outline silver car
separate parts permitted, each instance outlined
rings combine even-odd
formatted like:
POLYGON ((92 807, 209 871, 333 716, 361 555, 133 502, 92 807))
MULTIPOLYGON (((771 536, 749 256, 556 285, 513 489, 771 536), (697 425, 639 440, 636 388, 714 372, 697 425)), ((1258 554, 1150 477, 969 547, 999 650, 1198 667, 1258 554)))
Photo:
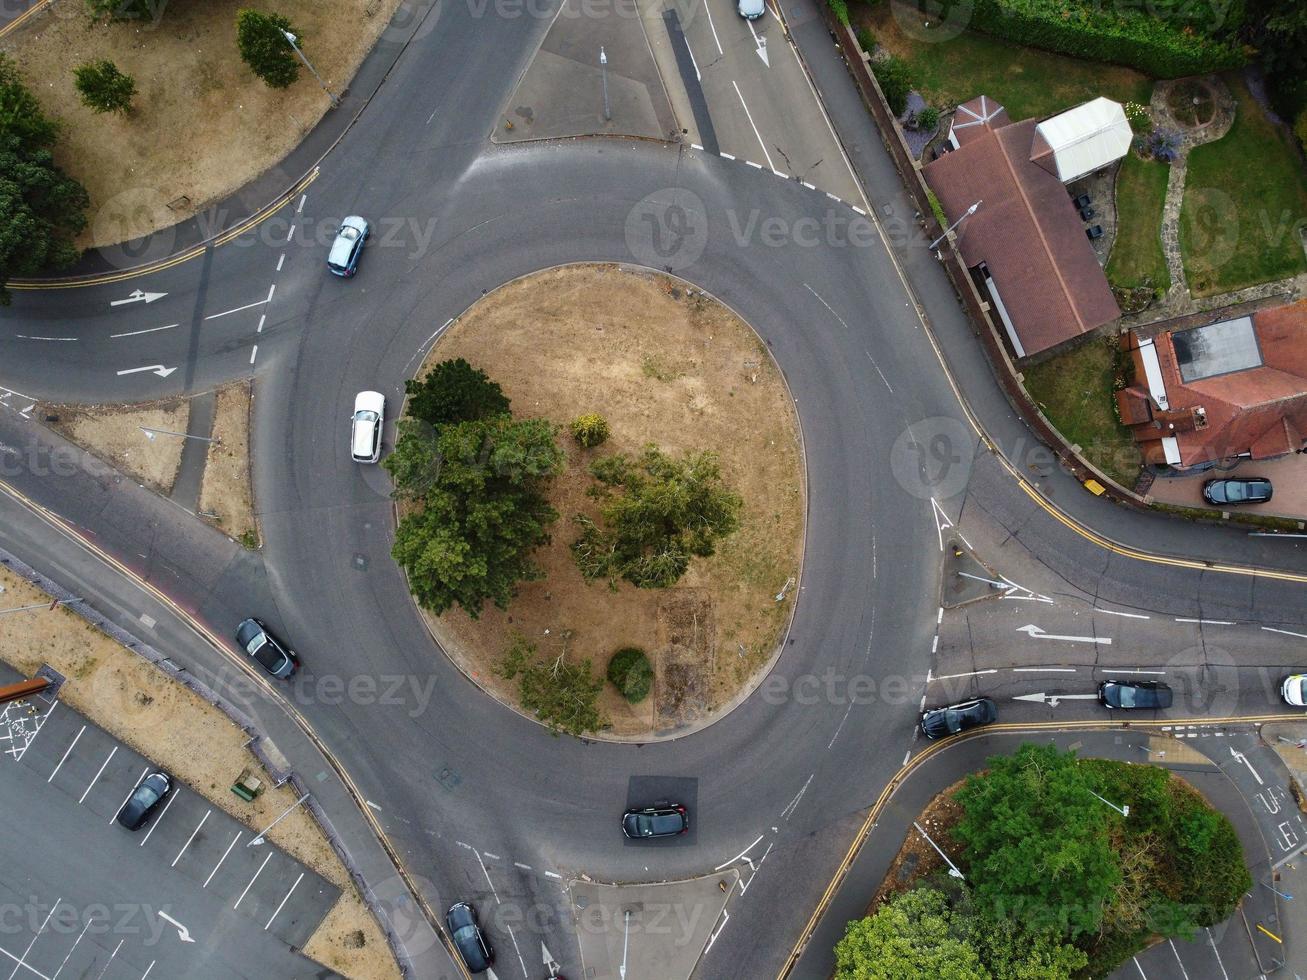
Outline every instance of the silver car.
POLYGON ((344 218, 331 247, 327 262, 330 272, 341 277, 351 277, 356 273, 358 264, 364 245, 370 234, 368 222, 362 217, 355 215, 344 218))

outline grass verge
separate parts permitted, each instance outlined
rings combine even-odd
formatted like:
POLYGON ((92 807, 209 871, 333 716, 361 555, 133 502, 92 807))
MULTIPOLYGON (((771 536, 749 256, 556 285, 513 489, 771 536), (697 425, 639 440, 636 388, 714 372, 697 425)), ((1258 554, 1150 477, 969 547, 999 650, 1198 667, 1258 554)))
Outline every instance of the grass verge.
POLYGON ((1160 232, 1170 168, 1168 164, 1141 158, 1131 151, 1123 160, 1117 177, 1116 200, 1118 219, 1117 235, 1106 269, 1107 276, 1114 286, 1126 288, 1149 286, 1164 292, 1170 287, 1170 277, 1162 245, 1160 232))

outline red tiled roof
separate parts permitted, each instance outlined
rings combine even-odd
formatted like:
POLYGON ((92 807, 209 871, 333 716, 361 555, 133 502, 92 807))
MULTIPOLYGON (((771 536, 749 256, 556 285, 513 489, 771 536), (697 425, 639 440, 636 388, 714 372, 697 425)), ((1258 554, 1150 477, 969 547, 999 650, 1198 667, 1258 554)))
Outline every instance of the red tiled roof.
POLYGON ((1187 431, 1164 432, 1147 423, 1134 427, 1136 439, 1144 443, 1172 433, 1178 441, 1183 466, 1188 467, 1210 459, 1220 459, 1251 451, 1253 458, 1267 458, 1302 449, 1307 425, 1307 300, 1254 313, 1251 318, 1263 365, 1185 383, 1181 377, 1171 333, 1161 333, 1154 340, 1171 412, 1205 409, 1207 425, 1187 431))
POLYGON ((1054 346, 1119 317, 1120 312, 1064 184, 1030 159, 1036 120, 1028 120, 994 129, 983 129, 960 148, 926 165, 922 172, 952 223, 978 200, 984 202, 976 213, 966 218, 958 229, 959 245, 965 264, 972 268, 984 262, 993 278, 1027 355, 1054 346))

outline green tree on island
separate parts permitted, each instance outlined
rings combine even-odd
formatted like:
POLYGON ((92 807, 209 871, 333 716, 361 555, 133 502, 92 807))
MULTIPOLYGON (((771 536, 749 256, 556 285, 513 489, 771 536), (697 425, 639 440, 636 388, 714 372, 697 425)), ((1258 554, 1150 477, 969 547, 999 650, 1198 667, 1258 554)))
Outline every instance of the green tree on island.
POLYGON ((237 15, 237 44, 241 57, 254 73, 272 88, 287 88, 298 79, 300 63, 284 32, 296 34, 289 20, 280 14, 267 14, 251 9, 241 9, 237 15))
POLYGON ((439 362, 421 379, 411 379, 405 383, 408 399, 407 414, 435 427, 452 423, 481 419, 509 413, 510 401, 503 393, 500 386, 489 378, 484 371, 474 368, 462 357, 439 362))

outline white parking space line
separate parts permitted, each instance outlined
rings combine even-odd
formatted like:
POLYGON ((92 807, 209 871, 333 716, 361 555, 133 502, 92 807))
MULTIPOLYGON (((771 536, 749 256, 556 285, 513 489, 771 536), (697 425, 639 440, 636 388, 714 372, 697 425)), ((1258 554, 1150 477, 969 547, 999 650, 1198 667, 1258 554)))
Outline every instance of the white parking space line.
POLYGON ((1141 977, 1143 977, 1147 980, 1147 976, 1143 970, 1137 958, 1138 957, 1131 957, 1141 977))
POLYGON ((510 925, 506 923, 509 933, 518 956, 524 977, 528 977, 528 973, 515 934, 510 925))
POLYGON ((304 876, 302 871, 299 876, 279 904, 265 925, 264 931, 267 931, 276 917, 280 912, 304 876))
POLYGON ((20 967, 31 970, 34 974, 37 972, 24 962, 27 956, 45 929, 50 919, 63 899, 59 897, 51 907, 45 919, 23 953, 21 957, 17 958, 17 962, 10 976, 9 980, 13 980, 20 967))
POLYGON ((79 805, 83 803, 86 797, 94 786, 117 751, 116 745, 111 748, 111 751, 93 778, 88 784, 78 801, 79 805))
POLYGON ((1167 940, 1180 968, 1182 974, 1185 980, 1189 980, 1189 976, 1180 957, 1173 940, 1167 940))
POLYGON ((997 673, 997 669, 987 669, 971 672, 947 675, 941 675, 932 679, 937 681, 992 674, 997 673))
POLYGON ((1206 934, 1223 976, 1224 980, 1230 980, 1229 975, 1224 966, 1223 961, 1220 955, 1210 929, 1205 927, 1206 934))
MULTIPOLYGON (((117 815, 135 790, 136 787, 149 771, 148 765, 142 772, 136 781, 134 781, 131 787, 120 803, 119 807, 115 808, 108 822, 111 825, 116 821, 117 815)), ((83 795, 83 800, 91 788, 89 785, 87 791, 83 795)), ((91 785, 94 785, 95 780, 93 780, 91 785)), ((101 770, 103 772, 103 765, 101 770)))
POLYGON ((206 316, 204 320, 210 320, 222 317, 249 309, 264 305, 269 302, 271 298, 271 293, 268 298, 264 300, 251 303, 243 306, 218 313, 206 316))
POLYGON ((152 960, 146 970, 142 975, 141 980, 146 980, 148 977, 154 966, 156 961, 152 960))
POLYGON ((52 980, 56 980, 59 976, 89 928, 93 920, 89 915, 87 920, 73 945, 69 949, 59 967, 53 975, 52 980))
POLYGON ((747 105, 737 83, 732 79, 732 84, 739 98, 747 118, 761 147, 769 169, 775 170, 774 165, 766 148, 766 146, 754 122, 747 105))
POLYGON ((252 349, 249 363, 252 364, 254 363, 257 355, 258 346, 259 345, 255 344, 252 349))
MULTIPOLYGON (((4 955, 18 964, 28 971, 39 980, 53 980, 53 978, 39 972, 29 965, 23 962, 15 955, 0 947, 0 954, 4 955)), ((18 967, 14 967, 16 972, 18 967)))
POLYGON ((71 753, 82 735, 85 731, 87 726, 83 725, 56 766, 47 779, 47 785, 51 782, 71 753))
POLYGON ((710 6, 707 0, 704 0, 703 6, 707 14, 710 27, 719 55, 724 54, 723 49, 718 36, 712 16, 710 6))
POLYGON ((1030 667, 1026 668, 1013 668, 1013 672, 1076 672, 1076 668, 1042 667, 1030 667))
POLYGON ((110 339, 117 339, 142 335, 176 328, 180 324, 171 324, 169 325, 110 335, 110 339))
POLYGON ((238 831, 219 860, 203 883, 202 888, 206 888, 241 836, 242 832, 238 831))
POLYGON ((173 860, 170 866, 174 868, 211 814, 213 810, 208 810, 173 860))
POLYGON ((269 852, 249 882, 241 893, 234 905, 232 906, 233 910, 237 909, 252 886, 257 879, 272 856, 271 852, 269 852))
POLYGON ((1167 672, 1163 670, 1142 669, 1132 668, 1123 668, 1113 667, 1106 669, 1113 673, 1130 674, 1163 675, 1167 672))
POLYGON ((153 821, 146 834, 142 840, 139 846, 144 847, 152 834, 157 827, 162 822, 173 802, 180 793, 172 792, 165 804, 164 808, 157 819, 153 821))
POLYGON ((5 749, 6 753, 12 755, 15 761, 21 761, 59 702, 55 701, 44 715, 38 715, 34 720, 33 730, 29 733, 25 727, 25 719, 10 719, 9 710, 16 708, 19 702, 9 702, 0 715, 0 721, 4 726, 5 733, 0 740, 15 743, 5 749), (19 735, 24 739, 21 748, 17 744, 19 735))
POLYGON ((1201 624, 1210 625, 1237 625, 1234 621, 1225 621, 1197 618, 1182 618, 1178 617, 1174 620, 1179 623, 1201 624))
POLYGON ((1263 626, 1260 629, 1267 631, 1295 637, 1307 639, 1307 634, 1295 632, 1263 626))

